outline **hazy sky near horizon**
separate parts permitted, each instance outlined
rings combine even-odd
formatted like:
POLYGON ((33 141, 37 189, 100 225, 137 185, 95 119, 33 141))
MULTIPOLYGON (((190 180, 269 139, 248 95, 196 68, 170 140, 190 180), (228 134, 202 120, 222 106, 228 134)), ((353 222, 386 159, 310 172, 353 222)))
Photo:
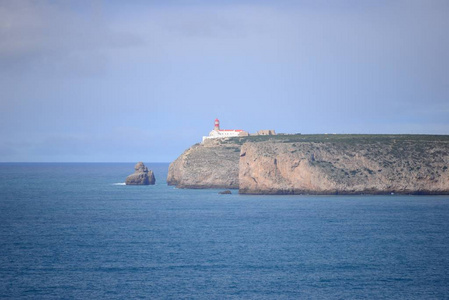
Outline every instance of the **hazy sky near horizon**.
POLYGON ((396 133, 449 134, 449 0, 287 1, 226 0, 218 1, 53 1, 0 0, 0 161, 75 161, 170 162, 212 129, 214 119, 219 117, 223 128, 242 129, 252 132, 262 129, 274 129, 280 133, 396 133))

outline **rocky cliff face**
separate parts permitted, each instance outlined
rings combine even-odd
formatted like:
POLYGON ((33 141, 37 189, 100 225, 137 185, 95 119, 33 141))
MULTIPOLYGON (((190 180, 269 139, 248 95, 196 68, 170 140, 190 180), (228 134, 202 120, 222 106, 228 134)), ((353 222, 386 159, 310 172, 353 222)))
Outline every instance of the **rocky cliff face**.
POLYGON ((186 150, 183 154, 170 164, 167 179, 168 185, 174 185, 180 188, 233 188, 237 189, 239 186, 238 179, 239 169, 238 171, 240 152, 240 146, 232 141, 220 140, 206 140, 204 144, 197 144, 186 150))
POLYGON ((241 157, 239 163, 239 192, 243 194, 375 194, 394 193, 417 194, 449 194, 449 138, 445 136, 402 136, 333 136, 310 139, 305 138, 276 140, 261 142, 246 142, 241 149, 241 157))

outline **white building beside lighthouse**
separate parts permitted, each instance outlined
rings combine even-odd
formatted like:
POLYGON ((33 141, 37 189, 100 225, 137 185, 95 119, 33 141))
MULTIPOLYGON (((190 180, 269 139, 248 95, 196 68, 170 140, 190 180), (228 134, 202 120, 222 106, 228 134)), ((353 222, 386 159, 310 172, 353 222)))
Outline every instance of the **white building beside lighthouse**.
POLYGON ((239 129, 220 129, 220 123, 218 119, 215 119, 214 125, 214 129, 209 133, 209 136, 203 136, 203 142, 207 139, 224 138, 240 136, 248 136, 248 134, 246 131, 239 129))

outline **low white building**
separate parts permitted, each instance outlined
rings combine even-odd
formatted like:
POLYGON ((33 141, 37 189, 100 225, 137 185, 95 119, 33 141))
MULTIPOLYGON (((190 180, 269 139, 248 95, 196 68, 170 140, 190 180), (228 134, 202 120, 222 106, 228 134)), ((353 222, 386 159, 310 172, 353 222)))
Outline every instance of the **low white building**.
POLYGON ((243 136, 248 136, 248 134, 246 131, 238 129, 233 130, 225 129, 220 129, 220 124, 218 119, 215 119, 214 128, 209 134, 209 136, 203 136, 203 142, 207 139, 226 138, 230 137, 243 136))

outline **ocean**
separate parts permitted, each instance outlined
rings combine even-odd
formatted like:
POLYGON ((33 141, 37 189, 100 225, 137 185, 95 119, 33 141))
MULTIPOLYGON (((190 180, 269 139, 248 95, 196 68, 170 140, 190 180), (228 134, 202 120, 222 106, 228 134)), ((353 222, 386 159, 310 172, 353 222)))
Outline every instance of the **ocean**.
POLYGON ((232 195, 218 195, 219 190, 184 190, 165 185, 168 164, 145 164, 156 173, 156 186, 124 186, 125 177, 133 172, 134 163, 1 163, 0 168, 0 299, 250 299, 449 299, 449 196, 259 196, 239 195, 235 189, 232 195))

